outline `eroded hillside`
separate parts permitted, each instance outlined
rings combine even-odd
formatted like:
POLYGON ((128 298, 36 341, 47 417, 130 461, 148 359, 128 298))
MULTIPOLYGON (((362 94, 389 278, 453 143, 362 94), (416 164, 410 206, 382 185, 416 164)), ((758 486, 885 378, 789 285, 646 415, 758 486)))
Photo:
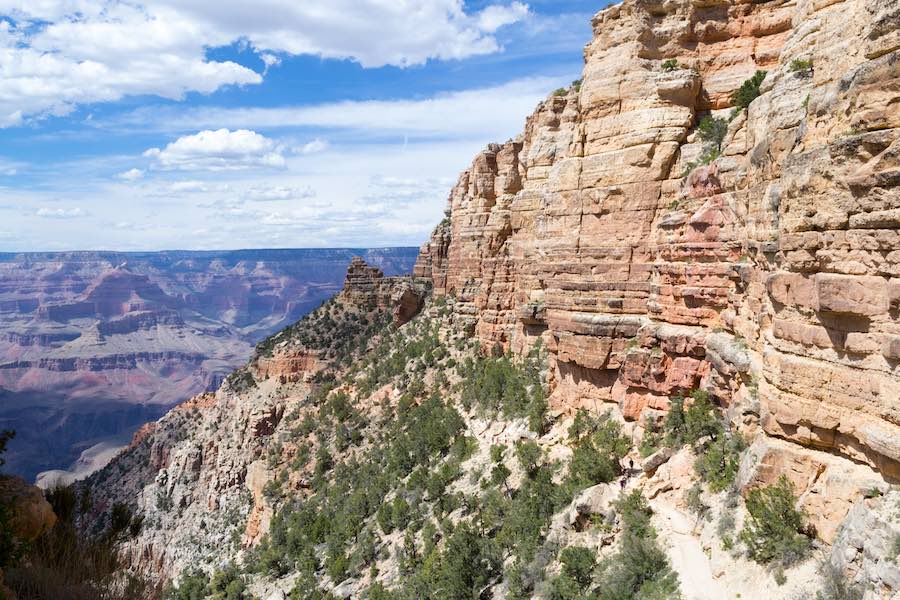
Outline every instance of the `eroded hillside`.
POLYGON ((360 261, 352 265, 343 291, 321 310, 262 343, 247 367, 235 372, 217 392, 193 398, 136 437, 133 447, 88 482, 93 506, 81 519, 95 533, 108 527, 108 507, 125 503, 141 521, 121 547, 135 569, 213 598, 676 598, 896 598, 900 589, 897 480, 900 475, 899 275, 896 271, 900 108, 900 6, 887 0, 712 2, 626 0, 595 15, 582 79, 548 98, 528 121, 522 137, 483 151, 451 192, 447 216, 419 255, 414 278, 386 278, 360 261))

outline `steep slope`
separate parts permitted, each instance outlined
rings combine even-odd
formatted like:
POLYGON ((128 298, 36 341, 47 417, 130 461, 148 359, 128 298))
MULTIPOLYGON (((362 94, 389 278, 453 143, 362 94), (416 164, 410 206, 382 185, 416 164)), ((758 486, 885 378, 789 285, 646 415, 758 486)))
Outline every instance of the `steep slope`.
POLYGON ((900 6, 887 0, 715 2, 627 0, 596 14, 582 79, 541 103, 520 138, 482 151, 451 192, 447 216, 421 250, 412 279, 390 279, 356 261, 335 301, 260 345, 257 354, 220 389, 170 413, 88 484, 96 504, 84 520, 93 532, 107 527, 109 506, 127 502, 145 521, 122 547, 136 568, 212 594, 226 587, 263 598, 672 598, 701 599, 838 597, 838 587, 871 600, 898 597, 896 484, 900 475, 900 376, 894 347, 900 332, 896 272, 900 104, 900 6), (415 318, 425 285, 432 294, 415 318))

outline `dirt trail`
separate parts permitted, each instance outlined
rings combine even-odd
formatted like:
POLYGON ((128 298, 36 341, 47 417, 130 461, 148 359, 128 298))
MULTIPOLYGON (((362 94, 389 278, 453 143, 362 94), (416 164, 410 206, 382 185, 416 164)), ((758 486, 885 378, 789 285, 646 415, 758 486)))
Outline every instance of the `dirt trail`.
POLYGON ((692 536, 693 520, 673 507, 662 503, 651 502, 651 506, 661 521, 660 533, 667 548, 666 550, 674 569, 678 572, 684 600, 729 600, 725 591, 719 583, 713 578, 709 560, 698 539, 692 536))

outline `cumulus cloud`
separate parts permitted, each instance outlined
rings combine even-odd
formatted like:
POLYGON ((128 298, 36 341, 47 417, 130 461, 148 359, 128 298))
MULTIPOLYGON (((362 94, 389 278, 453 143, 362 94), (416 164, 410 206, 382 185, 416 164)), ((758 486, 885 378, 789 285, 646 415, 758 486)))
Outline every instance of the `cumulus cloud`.
POLYGON ((133 168, 128 170, 117 175, 118 178, 124 181, 135 181, 141 179, 144 175, 144 171, 137 168, 133 168))
POLYGON ((529 10, 528 6, 520 2, 514 2, 508 6, 496 5, 489 6, 482 11, 478 18, 479 26, 482 31, 494 33, 502 27, 515 23, 524 19, 529 14, 529 10))
POLYGON ((164 170, 217 171, 242 170, 254 168, 266 168, 283 169, 286 165, 282 147, 272 140, 253 131, 242 129, 232 131, 224 128, 216 130, 205 130, 193 135, 184 136, 169 144, 164 149, 152 148, 144 152, 144 156, 153 160, 156 166, 164 170))
POLYGON ((37 217, 59 219, 71 219, 84 217, 88 215, 87 211, 81 208, 40 208, 36 213, 37 217))
POLYGON ((263 75, 232 61, 210 60, 206 49, 246 43, 258 53, 266 71, 279 62, 279 55, 310 55, 355 61, 365 67, 422 65, 430 59, 452 60, 499 51, 500 46, 494 35, 499 28, 522 19, 529 12, 523 3, 490 5, 479 12, 466 12, 460 0, 334 0, 324 3, 289 0, 258 0, 252 3, 211 0, 148 0, 140 4, 116 0, 0 0, 0 39, 0 127, 16 126, 33 117, 68 114, 77 104, 120 100, 124 96, 145 94, 180 100, 187 92, 210 93, 226 85, 260 84, 263 75))

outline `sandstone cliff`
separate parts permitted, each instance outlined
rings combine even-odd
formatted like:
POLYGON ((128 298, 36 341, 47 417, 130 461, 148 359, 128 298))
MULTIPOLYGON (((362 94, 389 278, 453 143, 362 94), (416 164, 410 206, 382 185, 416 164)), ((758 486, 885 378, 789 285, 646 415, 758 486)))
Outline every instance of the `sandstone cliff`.
POLYGON ((415 273, 433 280, 436 294, 456 295, 483 345, 499 344, 523 353, 540 337, 547 343, 553 372, 553 405, 570 409, 616 403, 629 420, 667 409, 670 395, 698 387, 708 389, 743 429, 790 441, 777 452, 790 454, 803 445, 873 467, 890 481, 900 479, 900 273, 897 269, 900 219, 900 5, 886 0, 714 2, 628 0, 598 13, 593 20, 594 38, 585 49, 584 80, 541 103, 517 140, 487 148, 460 177, 449 198, 448 217, 421 251, 415 273), (695 162, 704 149, 696 125, 709 112, 728 123, 718 158, 703 166, 695 162), (746 110, 733 109, 732 93, 758 70, 767 71, 758 96, 746 110))

